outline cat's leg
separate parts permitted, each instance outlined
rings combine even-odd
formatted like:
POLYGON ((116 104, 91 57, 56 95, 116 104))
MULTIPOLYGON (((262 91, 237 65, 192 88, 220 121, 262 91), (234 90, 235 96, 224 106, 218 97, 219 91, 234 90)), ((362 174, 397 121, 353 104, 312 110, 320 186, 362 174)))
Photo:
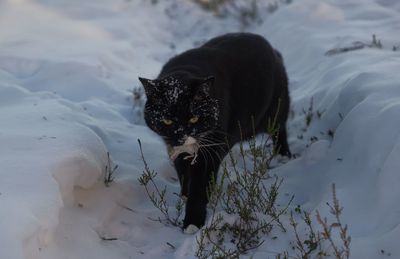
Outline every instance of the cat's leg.
POLYGON ((188 199, 186 204, 186 208, 184 222, 184 230, 190 225, 194 225, 199 228, 203 226, 205 222, 206 216, 206 208, 208 201, 208 189, 210 186, 210 182, 214 180, 215 181, 216 175, 223 156, 216 151, 215 152, 211 152, 206 156, 199 157, 198 161, 190 167, 190 173, 189 194, 188 199))
POLYGON ((185 155, 181 154, 179 157, 174 160, 175 169, 176 169, 178 176, 181 188, 181 192, 180 193, 181 197, 185 199, 188 197, 189 193, 189 185, 190 179, 189 181, 190 175, 190 161, 188 160, 184 160, 185 155))
POLYGON ((278 149, 278 153, 283 156, 291 157, 291 153, 287 142, 287 135, 286 126, 284 125, 280 125, 277 135, 274 138, 273 136, 274 146, 277 151, 278 149))
POLYGON ((191 171, 189 194, 186 204, 185 215, 183 226, 185 230, 189 225, 193 225, 199 228, 204 225, 205 220, 206 216, 206 206, 208 202, 207 193, 208 178, 207 174, 206 169, 194 164, 190 171, 191 171))

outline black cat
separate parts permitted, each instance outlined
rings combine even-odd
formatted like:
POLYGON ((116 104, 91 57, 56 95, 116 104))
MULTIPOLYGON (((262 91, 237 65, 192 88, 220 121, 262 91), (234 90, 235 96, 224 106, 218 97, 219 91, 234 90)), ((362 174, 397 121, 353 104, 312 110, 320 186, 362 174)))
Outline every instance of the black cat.
POLYGON ((194 149, 185 153, 175 152, 174 163, 181 185, 181 194, 187 196, 186 211, 184 222, 185 230, 190 224, 200 227, 205 224, 207 197, 207 190, 210 180, 215 180, 221 161, 234 144, 257 133, 265 132, 269 123, 275 119, 280 130, 273 138, 275 146, 281 155, 291 156, 287 142, 286 123, 289 108, 288 81, 281 55, 261 36, 248 33, 233 33, 214 38, 197 48, 189 50, 173 58, 166 63, 156 80, 139 78, 144 87, 147 98, 144 115, 147 126, 163 138, 170 150, 179 147, 189 147, 194 149))

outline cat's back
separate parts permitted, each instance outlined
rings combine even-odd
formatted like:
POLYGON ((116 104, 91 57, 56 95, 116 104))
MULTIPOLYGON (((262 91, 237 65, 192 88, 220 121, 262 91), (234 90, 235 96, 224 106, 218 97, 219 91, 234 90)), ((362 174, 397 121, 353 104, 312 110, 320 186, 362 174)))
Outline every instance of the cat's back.
POLYGON ((227 72, 234 81, 238 80, 242 83, 253 81, 254 75, 258 75, 257 80, 266 80, 266 78, 273 78, 273 75, 283 66, 281 58, 278 52, 274 50, 268 41, 263 37, 259 35, 250 33, 230 33, 211 39, 198 49, 199 55, 201 52, 206 53, 212 53, 219 58, 216 65, 226 67, 227 72))
POLYGON ((238 76, 242 79, 247 79, 248 76, 256 74, 262 75, 272 74, 275 66, 281 62, 279 55, 271 46, 267 40, 260 35, 249 33, 229 33, 224 35, 213 38, 201 46, 184 52, 170 59, 164 66, 159 77, 170 75, 180 71, 193 72, 199 76, 203 76, 223 74, 224 80, 233 79, 238 76), (269 71, 265 71, 264 68, 269 68, 269 71))
POLYGON ((201 48, 208 48, 219 51, 223 52, 226 54, 232 54, 242 56, 248 56, 249 53, 269 52, 273 53, 272 52, 272 48, 268 41, 260 35, 249 33, 230 33, 212 39, 205 43, 201 48))

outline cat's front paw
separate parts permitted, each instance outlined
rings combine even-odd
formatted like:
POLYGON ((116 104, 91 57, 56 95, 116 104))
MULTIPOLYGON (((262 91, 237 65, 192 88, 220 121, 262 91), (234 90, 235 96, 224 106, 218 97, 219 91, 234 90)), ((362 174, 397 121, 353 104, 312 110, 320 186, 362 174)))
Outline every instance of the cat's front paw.
POLYGON ((197 227, 195 228, 199 229, 205 224, 206 214, 206 205, 203 206, 205 207, 200 209, 194 210, 186 210, 185 219, 184 217, 183 226, 184 232, 188 227, 192 226, 197 227))
POLYGON ((185 228, 184 228, 183 232, 186 234, 195 234, 198 230, 199 232, 199 228, 196 226, 191 224, 189 225, 185 228))

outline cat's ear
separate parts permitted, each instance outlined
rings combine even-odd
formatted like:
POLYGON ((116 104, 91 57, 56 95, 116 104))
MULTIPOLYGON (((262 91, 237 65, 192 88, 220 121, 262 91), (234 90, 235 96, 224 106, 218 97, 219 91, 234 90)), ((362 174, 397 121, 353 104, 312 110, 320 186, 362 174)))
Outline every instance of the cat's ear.
POLYGON ((156 89, 156 84, 155 80, 146 79, 146 78, 139 77, 138 79, 142 84, 144 88, 146 95, 148 98, 153 95, 156 89))
POLYGON ((214 83, 215 79, 215 77, 213 76, 207 76, 209 77, 202 78, 200 82, 200 86, 198 90, 198 93, 200 93, 208 95, 210 91, 210 89, 214 83))
POLYGON ((214 76, 209 76, 203 79, 203 84, 205 84, 209 86, 210 87, 214 84, 215 78, 214 76))

